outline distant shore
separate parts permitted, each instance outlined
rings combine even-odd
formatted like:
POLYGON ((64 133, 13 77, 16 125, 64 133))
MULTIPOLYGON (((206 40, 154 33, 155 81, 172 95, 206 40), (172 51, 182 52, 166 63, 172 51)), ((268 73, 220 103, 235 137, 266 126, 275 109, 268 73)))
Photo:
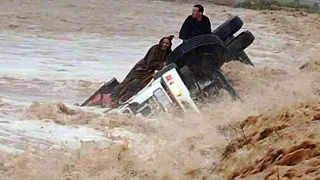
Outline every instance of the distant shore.
MULTIPOLYGON (((267 9, 272 10, 283 10, 294 11, 301 10, 312 13, 320 13, 320 1, 318 0, 202 0, 202 2, 207 2, 205 3, 211 2, 217 5, 225 6, 229 6, 237 8, 245 8, 259 10, 267 9)), ((164 0, 162 1, 181 2, 193 2, 195 3, 200 1, 186 0, 164 0)))

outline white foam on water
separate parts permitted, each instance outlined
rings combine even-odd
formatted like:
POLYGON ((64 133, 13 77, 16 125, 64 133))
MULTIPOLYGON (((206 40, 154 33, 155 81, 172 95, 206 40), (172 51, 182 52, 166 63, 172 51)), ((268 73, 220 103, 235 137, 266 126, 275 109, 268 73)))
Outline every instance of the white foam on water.
POLYGON ((105 138, 102 132, 96 131, 92 129, 87 127, 75 126, 67 126, 56 124, 52 122, 47 122, 34 120, 20 121, 7 121, 1 118, 0 121, 0 142, 6 142, 0 145, 0 150, 5 151, 9 151, 13 150, 19 152, 24 152, 27 146, 32 149, 33 148, 39 149, 52 147, 55 148, 61 148, 76 149, 80 147, 82 141, 104 141, 111 142, 111 140, 105 138))

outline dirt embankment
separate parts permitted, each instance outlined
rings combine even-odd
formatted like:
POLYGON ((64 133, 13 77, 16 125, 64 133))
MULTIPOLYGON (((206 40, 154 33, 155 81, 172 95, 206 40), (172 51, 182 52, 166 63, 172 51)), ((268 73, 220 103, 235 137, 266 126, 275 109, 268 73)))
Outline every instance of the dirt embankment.
MULTIPOLYGON (((264 113, 257 116, 250 116, 243 121, 235 124, 226 125, 220 129, 225 135, 233 137, 224 151, 220 169, 223 179, 231 180, 235 179, 254 180, 298 179, 305 180, 311 180, 320 179, 320 133, 318 129, 320 125, 320 101, 308 101, 281 108, 272 109, 264 113)), ((302 72, 319 73, 319 59, 313 59, 299 68, 302 72)))
POLYGON ((320 123, 320 102, 307 102, 284 108, 278 111, 273 110, 262 114, 258 116, 249 117, 242 122, 236 125, 231 125, 227 128, 229 132, 238 136, 227 146, 223 155, 223 165, 221 169, 225 179, 263 179, 292 178, 307 179, 319 177, 320 173, 320 134, 318 130, 320 123))

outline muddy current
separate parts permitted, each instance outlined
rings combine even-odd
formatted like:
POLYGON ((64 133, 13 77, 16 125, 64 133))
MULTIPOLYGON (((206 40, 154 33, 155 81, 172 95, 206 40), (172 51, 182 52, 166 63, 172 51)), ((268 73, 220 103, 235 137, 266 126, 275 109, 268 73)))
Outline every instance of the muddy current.
POLYGON ((255 68, 236 62, 225 63, 222 69, 243 101, 234 103, 225 92, 218 99, 201 107, 201 115, 189 113, 178 117, 172 114, 164 114, 154 119, 106 114, 103 109, 91 107, 79 108, 75 103, 81 103, 105 82, 114 77, 121 81, 133 65, 144 56, 150 46, 157 43, 161 37, 174 34, 174 48, 182 42, 177 38, 179 29, 184 20, 190 13, 193 4, 183 3, 139 0, 101 1, 64 1, 60 0, 48 1, 5 1, 0 3, 0 21, 0 118, 0 179, 61 179, 66 180, 81 179, 85 180, 94 179, 223 179, 218 168, 224 148, 228 145, 231 137, 219 131, 220 127, 230 123, 241 121, 249 116, 254 116, 271 109, 306 101, 320 101, 320 34, 320 16, 299 11, 257 11, 219 6, 209 3, 204 3, 206 15, 210 17, 213 29, 233 15, 237 15, 245 22, 242 30, 250 30, 256 38, 252 45, 245 50, 255 65, 255 68))

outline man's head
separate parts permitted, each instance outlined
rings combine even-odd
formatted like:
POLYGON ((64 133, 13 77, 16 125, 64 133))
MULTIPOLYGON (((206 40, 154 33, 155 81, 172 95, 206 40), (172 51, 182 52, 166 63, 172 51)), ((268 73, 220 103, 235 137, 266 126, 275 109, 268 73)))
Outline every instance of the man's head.
POLYGON ((170 36, 162 38, 160 42, 161 49, 164 50, 169 50, 167 49, 171 48, 172 44, 172 40, 174 36, 172 35, 170 35, 170 36))
POLYGON ((195 18, 199 18, 203 15, 204 9, 202 5, 198 4, 196 4, 192 9, 192 17, 195 18))

